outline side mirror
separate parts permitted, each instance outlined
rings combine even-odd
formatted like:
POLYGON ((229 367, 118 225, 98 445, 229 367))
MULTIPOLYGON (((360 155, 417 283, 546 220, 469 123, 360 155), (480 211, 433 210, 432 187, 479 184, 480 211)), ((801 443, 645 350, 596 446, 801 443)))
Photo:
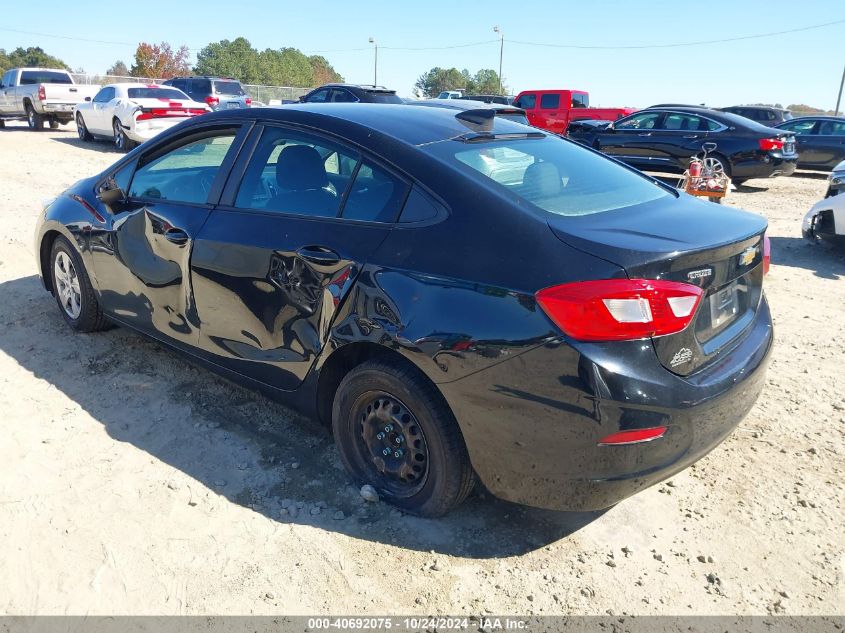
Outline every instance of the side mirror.
POLYGON ((117 186, 114 180, 110 179, 100 189, 97 195, 97 199, 105 205, 110 206, 126 201, 126 193, 121 188, 117 186))
POLYGON ((92 100, 93 99, 89 96, 86 96, 84 100, 87 102, 91 102, 92 100))

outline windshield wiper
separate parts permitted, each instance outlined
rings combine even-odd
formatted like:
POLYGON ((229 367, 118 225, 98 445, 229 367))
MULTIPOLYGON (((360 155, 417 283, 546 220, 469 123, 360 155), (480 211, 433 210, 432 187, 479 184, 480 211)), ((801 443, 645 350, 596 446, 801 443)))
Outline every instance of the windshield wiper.
POLYGON ((539 132, 511 133, 488 133, 483 132, 481 133, 466 134, 456 137, 456 140, 468 143, 473 143, 486 142, 496 140, 510 140, 533 139, 538 139, 545 138, 546 134, 539 132))

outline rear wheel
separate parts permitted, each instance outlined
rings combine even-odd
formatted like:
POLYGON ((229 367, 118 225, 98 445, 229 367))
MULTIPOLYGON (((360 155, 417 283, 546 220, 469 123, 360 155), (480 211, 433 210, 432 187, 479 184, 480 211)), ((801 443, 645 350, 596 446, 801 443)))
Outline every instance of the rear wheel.
POLYGON ((28 102, 26 106, 27 121, 28 125, 31 130, 42 130, 44 122, 43 116, 35 112, 33 106, 28 102))
POLYGON ((406 511, 423 516, 441 516, 460 504, 471 490, 474 478, 464 441, 454 417, 439 392, 415 368, 398 367, 382 361, 369 361, 352 370, 342 381, 335 397, 333 409, 333 431, 343 465, 358 482, 372 484, 388 502, 406 511))
POLYGON ((709 168, 715 176, 727 175, 729 178, 731 175, 731 166, 729 161, 723 156, 719 154, 711 154, 704 158, 702 154, 701 156, 705 173, 709 168))
POLYGON ((76 124, 78 136, 81 141, 88 141, 92 140, 92 136, 88 130, 83 118, 81 114, 77 112, 76 117, 76 124))
POLYGON ((127 136, 123 127, 116 117, 113 121, 113 132, 114 142, 117 149, 124 152, 129 151, 135 147, 135 143, 127 136))
POLYGON ((65 320, 73 329, 82 332, 91 332, 106 329, 108 325, 80 256, 76 250, 65 237, 58 236, 53 243, 50 257, 53 293, 65 320))

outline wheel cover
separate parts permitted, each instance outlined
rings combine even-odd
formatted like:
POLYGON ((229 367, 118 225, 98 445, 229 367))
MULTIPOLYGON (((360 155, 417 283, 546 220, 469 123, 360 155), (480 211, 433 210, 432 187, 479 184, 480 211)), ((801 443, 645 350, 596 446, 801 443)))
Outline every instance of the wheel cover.
POLYGON ((124 149, 125 143, 125 136, 123 131, 121 128, 119 123, 116 120, 113 124, 113 128, 115 137, 115 144, 118 149, 124 149))
POLYGON ((714 176, 722 177, 725 173, 724 165, 718 158, 708 157, 703 160, 704 173, 710 173, 714 176))
POLYGON ((67 253, 60 251, 55 258, 54 267, 54 276, 56 283, 56 290, 59 301, 66 314, 73 319, 78 319, 82 310, 82 301, 79 280, 78 276, 72 261, 67 253))
POLYGON ((416 417, 407 406, 394 396, 381 391, 362 394, 353 405, 351 413, 355 428, 355 448, 371 482, 378 488, 396 497, 408 497, 417 493, 425 484, 428 475, 429 453, 425 437, 416 417))

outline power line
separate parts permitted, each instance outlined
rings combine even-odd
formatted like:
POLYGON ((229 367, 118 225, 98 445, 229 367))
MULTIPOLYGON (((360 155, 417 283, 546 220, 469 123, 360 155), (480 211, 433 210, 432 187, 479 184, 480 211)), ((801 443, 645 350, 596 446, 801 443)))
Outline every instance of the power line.
POLYGON ((631 45, 582 45, 560 44, 530 42, 508 39, 508 44, 566 49, 613 50, 652 49, 671 48, 726 43, 754 39, 773 37, 781 35, 818 29, 839 24, 845 23, 844 19, 829 22, 786 30, 728 38, 663 44, 631 45))
MULTIPOLYGON (((508 39, 507 43, 525 46, 565 49, 598 50, 636 50, 672 48, 718 44, 771 37, 819 29, 845 23, 845 18, 818 24, 778 31, 718 39, 658 44, 624 45, 591 45, 544 43, 508 39)), ((0 31, 81 42, 125 46, 137 46, 137 43, 76 37, 10 28, 0 27, 0 31)), ((441 46, 409 47, 380 46, 380 48, 399 51, 425 51, 448 50, 473 47, 500 42, 496 39, 477 42, 441 46)), ((370 50, 367 46, 355 48, 302 51, 306 53, 317 53, 352 52, 370 50)), ((200 47, 188 47, 191 52, 201 51, 205 46, 200 47)))

